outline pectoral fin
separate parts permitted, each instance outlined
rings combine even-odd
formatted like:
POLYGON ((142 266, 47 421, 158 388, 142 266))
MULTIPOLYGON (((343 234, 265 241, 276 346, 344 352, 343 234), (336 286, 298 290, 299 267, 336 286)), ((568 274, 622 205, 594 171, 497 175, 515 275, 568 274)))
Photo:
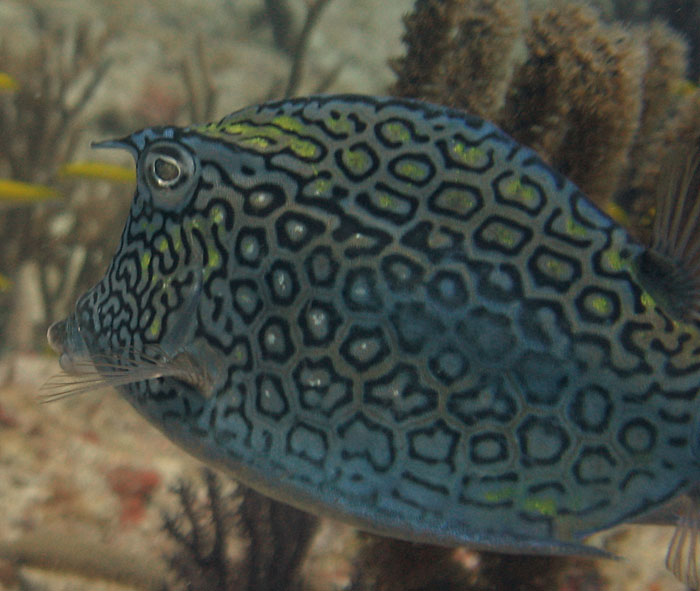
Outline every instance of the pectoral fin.
POLYGON ((675 531, 669 546, 666 558, 666 566, 674 575, 690 589, 697 590, 700 586, 700 544, 698 538, 700 534, 700 499, 694 496, 687 497, 675 531))

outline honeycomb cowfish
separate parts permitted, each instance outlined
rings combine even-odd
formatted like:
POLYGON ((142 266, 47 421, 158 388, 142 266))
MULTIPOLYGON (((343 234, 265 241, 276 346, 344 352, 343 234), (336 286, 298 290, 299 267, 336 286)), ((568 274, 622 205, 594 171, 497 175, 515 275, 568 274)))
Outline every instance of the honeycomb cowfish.
POLYGON ((103 280, 79 299, 72 315, 50 327, 48 336, 68 377, 53 397, 79 392, 97 383, 113 385, 143 415, 184 449, 269 496, 313 512, 337 517, 364 530, 408 540, 514 553, 603 555, 583 542, 587 535, 622 522, 642 519, 675 498, 689 500, 667 559, 674 571, 692 585, 697 574, 695 551, 698 519, 695 487, 700 480, 700 308, 697 157, 665 177, 674 194, 657 212, 653 245, 644 245, 594 206, 572 183, 488 121, 455 110, 416 101, 343 95, 299 98, 244 108, 214 123, 184 127, 154 127, 97 146, 125 148, 136 158, 137 187, 122 239, 103 280))

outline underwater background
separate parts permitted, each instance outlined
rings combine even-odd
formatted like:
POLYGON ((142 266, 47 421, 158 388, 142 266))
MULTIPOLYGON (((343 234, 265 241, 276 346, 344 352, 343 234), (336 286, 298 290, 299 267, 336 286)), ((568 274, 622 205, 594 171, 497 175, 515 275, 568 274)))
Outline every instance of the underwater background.
POLYGON ((322 0, 30 1, 0 0, 0 489, 0 589, 455 589, 670 590, 683 588, 663 566, 672 528, 627 525, 596 535, 591 543, 625 559, 620 561, 506 556, 421 546, 375 538, 328 519, 319 521, 237 487, 227 478, 202 472, 202 465, 161 436, 112 391, 91 392, 40 405, 41 386, 59 367, 45 340, 48 324, 68 314, 78 296, 101 278, 114 252, 133 193, 134 175, 130 156, 119 152, 90 150, 90 142, 121 136, 145 126, 215 120, 236 109, 270 99, 321 92, 377 94, 419 98, 466 110, 493 121, 574 181, 596 204, 643 240, 650 234, 654 189, 664 157, 680 141, 694 136, 700 123, 699 60, 700 2, 600 0, 594 3, 539 0, 322 0))

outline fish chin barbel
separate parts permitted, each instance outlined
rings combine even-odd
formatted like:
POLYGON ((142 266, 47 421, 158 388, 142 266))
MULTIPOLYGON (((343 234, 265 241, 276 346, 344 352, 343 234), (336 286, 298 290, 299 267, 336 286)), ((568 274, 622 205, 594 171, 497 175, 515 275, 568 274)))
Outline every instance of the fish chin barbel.
MULTIPOLYGON (((415 101, 345 95, 309 97, 256 105, 204 126, 149 128, 106 146, 127 148, 137 161, 137 189, 121 242, 103 281, 81 299, 72 317, 50 329, 50 341, 79 383, 86 352, 97 368, 90 378, 113 384, 132 405, 184 448, 265 493, 308 510, 337 516, 368 530, 400 538, 518 553, 595 554, 581 540, 591 532, 645 516, 677 495, 693 494, 700 475, 698 459, 699 307, 698 157, 696 147, 684 170, 670 170, 657 213, 653 247, 641 245, 535 154, 486 121, 454 110, 415 101)), ((692 586, 696 574, 697 519, 684 519, 669 556, 669 566, 692 586)))

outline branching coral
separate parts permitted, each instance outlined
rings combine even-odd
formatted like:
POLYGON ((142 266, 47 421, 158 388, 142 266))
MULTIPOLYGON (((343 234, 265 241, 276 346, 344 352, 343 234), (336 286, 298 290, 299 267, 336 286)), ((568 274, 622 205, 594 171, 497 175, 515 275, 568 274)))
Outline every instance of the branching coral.
MULTIPOLYGON (((302 25, 297 31, 293 25, 293 14, 286 1, 280 0, 266 0, 264 8, 254 18, 254 26, 259 27, 264 23, 270 25, 273 31, 273 38, 276 48, 290 55, 291 63, 286 81, 273 80, 267 93, 261 100, 292 96, 297 93, 302 82, 304 69, 307 61, 309 42, 323 12, 331 0, 312 0, 308 2, 302 25)), ((188 121, 207 121, 213 117, 218 96, 218 92, 207 60, 205 44, 202 38, 197 37, 194 57, 186 57, 181 64, 182 78, 188 98, 186 104, 188 121)), ((327 72, 317 84, 313 92, 323 92, 333 83, 340 71, 340 64, 327 72)))
MULTIPOLYGON (((0 62, 3 68, 17 83, 15 90, 0 95, 0 176, 33 183, 54 182, 59 166, 73 156, 84 122, 85 110, 111 63, 104 50, 111 34, 109 29, 82 22, 69 26, 49 26, 41 9, 33 8, 38 34, 34 47, 22 53, 7 45, 0 46, 0 62)), ((3 243, 0 253, 0 269, 11 274, 14 281, 13 293, 2 294, 2 309, 7 315, 0 322, 8 337, 5 342, 16 348, 33 348, 42 341, 47 319, 54 317, 53 308, 58 299, 72 299, 75 290, 95 281, 96 276, 89 267, 98 253, 114 245, 98 244, 89 261, 85 256, 86 247, 100 241, 91 240, 84 232, 62 231, 67 221, 73 229, 84 215, 93 223, 77 226, 86 231, 96 222, 95 209, 71 201, 67 207, 65 202, 36 207, 6 208, 0 221, 3 243), (73 269, 70 273, 50 273, 50 267, 73 269), (36 311, 27 314, 27 302, 33 302, 36 311)))
MULTIPOLYGON (((591 198, 604 207, 623 196, 646 203, 646 208, 631 202, 632 211, 648 210, 648 196, 655 179, 653 172, 672 137, 663 128, 676 125, 675 114, 692 91, 685 80, 685 46, 678 36, 661 23, 633 28, 603 23, 593 9, 577 3, 558 3, 524 11, 522 3, 509 0, 419 0, 406 20, 406 55, 392 63, 398 79, 389 92, 402 96, 417 97, 461 108, 495 121, 522 143, 534 147, 557 169, 574 180, 591 198)), ((634 225, 641 226, 641 217, 636 217, 634 225)))
POLYGON ((22 181, 45 182, 55 174, 57 166, 72 156, 79 134, 78 120, 110 66, 110 60, 102 57, 109 33, 106 29, 97 30, 86 22, 81 22, 73 29, 63 27, 51 29, 43 33, 36 47, 25 55, 17 56, 5 44, 0 49, 0 64, 19 82, 17 90, 0 100, 0 170, 2 174, 22 181))
POLYGON ((219 479, 210 470, 205 470, 206 500, 204 504, 197 503, 192 487, 181 483, 175 490, 182 508, 182 515, 165 517, 164 527, 179 549, 170 559, 170 563, 180 582, 190 591, 269 591, 301 589, 300 567, 305 557, 318 524, 318 519, 301 511, 274 501, 240 484, 233 496, 222 496, 219 479), (242 558, 235 559, 232 555, 228 533, 239 532, 246 545, 242 558))

